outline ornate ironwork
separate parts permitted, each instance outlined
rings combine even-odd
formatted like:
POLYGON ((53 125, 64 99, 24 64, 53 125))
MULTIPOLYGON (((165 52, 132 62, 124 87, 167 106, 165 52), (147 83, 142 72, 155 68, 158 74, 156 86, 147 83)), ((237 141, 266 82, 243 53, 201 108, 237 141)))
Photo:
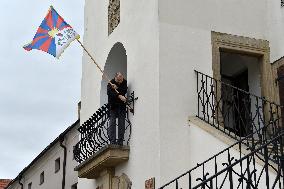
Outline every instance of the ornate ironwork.
POLYGON ((283 146, 284 133, 282 131, 280 134, 258 147, 252 137, 256 133, 253 133, 218 153, 202 163, 198 164, 193 168, 159 188, 160 189, 169 189, 173 188, 178 189, 195 189, 199 188, 204 189, 247 189, 256 189, 265 186, 269 189, 279 189, 284 187, 284 179, 283 175, 284 171, 283 146), (252 142, 254 148, 243 149, 243 145, 252 142), (273 159, 273 163, 269 160, 273 159), (236 151, 237 148, 239 152, 236 151))
POLYGON ((134 116, 135 102, 137 99, 138 101, 138 97, 135 97, 135 95, 134 91, 131 93, 130 94, 127 98, 127 102, 126 103, 128 106, 129 108, 129 110, 134 116))
POLYGON ((220 189, 224 188, 236 189, 240 188, 253 189, 257 189, 266 186, 267 189, 279 189, 284 187, 283 172, 283 145, 282 143, 284 134, 282 132, 280 135, 274 138, 267 143, 256 149, 244 156, 239 159, 234 158, 229 155, 227 163, 221 163, 225 167, 217 173, 211 176, 204 179, 200 179, 201 183, 197 184, 193 189, 201 188, 203 189, 208 188, 212 189, 216 188, 220 189), (263 166, 256 165, 256 160, 260 151, 264 152, 263 161, 263 166), (271 155, 276 160, 277 166, 273 167, 273 171, 268 170, 270 166, 269 161, 271 155), (277 150, 273 153, 269 152, 269 145, 279 144, 281 145, 277 145, 277 150), (276 174, 271 174, 273 172, 276 174))
MULTIPOLYGON (((110 119, 109 110, 109 106, 106 104, 100 108, 86 121, 78 128, 79 133, 80 131, 81 138, 79 142, 74 146, 73 151, 74 157, 77 162, 81 163, 100 150, 104 147, 110 144, 110 141, 108 133, 109 123, 110 119)), ((128 116, 128 111, 126 112, 125 127, 124 138, 123 145, 129 145, 130 138, 131 134, 131 123, 128 116)))
POLYGON ((212 126, 233 138, 238 140, 245 136, 246 136, 255 131, 259 131, 252 137, 261 143, 265 143, 271 136, 275 136, 282 127, 282 121, 281 110, 284 107, 269 101, 264 98, 255 95, 226 83, 217 80, 209 76, 195 70, 197 77, 197 89, 198 107, 197 117, 208 123, 212 126))
POLYGON ((196 165, 195 167, 162 186, 160 189, 166 189, 170 188, 181 189, 190 188, 215 189, 245 189, 255 189, 265 185, 268 188, 284 188, 284 161, 283 146, 284 132, 282 128, 281 106, 243 90, 237 88, 228 84, 217 80, 196 70, 197 77, 198 117, 212 126, 237 140, 237 142, 201 163, 196 165))

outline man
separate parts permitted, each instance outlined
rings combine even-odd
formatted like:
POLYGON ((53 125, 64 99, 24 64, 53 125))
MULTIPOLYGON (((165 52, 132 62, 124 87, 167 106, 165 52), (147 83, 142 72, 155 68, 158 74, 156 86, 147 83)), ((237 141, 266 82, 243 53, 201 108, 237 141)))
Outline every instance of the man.
POLYGON ((126 102, 126 98, 125 96, 127 92, 127 81, 125 80, 123 75, 119 72, 118 72, 108 85, 107 88, 108 102, 110 109, 110 125, 108 130, 108 134, 109 138, 111 144, 114 144, 123 145, 124 136, 125 128, 126 105, 125 102, 126 102), (116 117, 118 120, 118 138, 116 141, 116 117))

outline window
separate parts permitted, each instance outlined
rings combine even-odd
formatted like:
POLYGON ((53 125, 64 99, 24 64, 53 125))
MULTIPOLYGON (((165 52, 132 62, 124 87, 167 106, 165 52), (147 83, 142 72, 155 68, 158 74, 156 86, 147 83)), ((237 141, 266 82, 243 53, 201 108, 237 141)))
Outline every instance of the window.
POLYGON ((32 182, 28 184, 28 189, 31 189, 32 187, 32 182))
POLYGON ((72 189, 77 189, 77 183, 76 183, 72 185, 71 188, 72 189))
POLYGON ((40 175, 40 185, 44 183, 44 173, 43 171, 40 175))
POLYGON ((55 173, 57 173, 60 169, 60 158, 57 158, 55 161, 55 173))

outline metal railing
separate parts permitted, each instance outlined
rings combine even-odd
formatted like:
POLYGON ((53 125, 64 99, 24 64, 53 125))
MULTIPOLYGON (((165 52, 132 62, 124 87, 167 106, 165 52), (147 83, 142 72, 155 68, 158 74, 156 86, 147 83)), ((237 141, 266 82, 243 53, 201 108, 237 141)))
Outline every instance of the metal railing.
MULTIPOLYGON (((86 160, 100 150, 111 143, 109 135, 110 117, 109 110, 109 106, 106 104, 100 108, 86 121, 78 128, 79 134, 80 132, 81 137, 80 141, 73 147, 73 153, 74 157, 77 162, 81 163, 86 160)), ((131 124, 128 117, 128 111, 126 111, 125 126, 123 141, 122 145, 129 145, 129 142, 131 134, 131 124)))
POLYGON ((269 101, 264 98, 255 95, 226 83, 215 79, 207 75, 195 70, 197 78, 197 98, 198 107, 197 117, 208 123, 212 126, 233 138, 238 140, 245 136, 246 136, 255 131, 259 131, 254 136, 254 138, 262 143, 264 143, 270 138, 279 132, 282 126, 282 121, 281 110, 284 107, 269 101))
POLYGON ((207 189, 205 188, 212 189, 236 189, 240 188, 253 189, 263 188, 272 189, 279 189, 284 187, 283 172, 283 168, 284 163, 283 158, 283 145, 282 143, 284 134, 283 133, 270 140, 270 141, 246 155, 237 160, 233 157, 228 156, 228 160, 227 163, 223 163, 224 169, 221 170, 213 175, 209 177, 209 174, 205 174, 205 177, 199 179, 201 182, 191 189, 198 189, 196 188, 207 189), (276 161, 277 167, 272 171, 268 169, 270 166, 269 161, 271 155, 276 161), (256 163, 256 160, 260 151, 264 152, 263 161, 263 165, 261 166, 256 163), (269 149, 268 149, 270 145, 277 147, 276 151, 269 153, 269 149), (271 174, 274 171, 275 174, 271 174))
POLYGON ((189 189, 193 188, 210 189, 216 188, 217 189, 229 189, 246 188, 255 189, 265 185, 269 188, 284 188, 283 171, 284 171, 283 150, 283 145, 284 133, 282 132, 278 135, 260 146, 256 144, 252 136, 257 132, 257 131, 238 141, 232 145, 211 157, 202 163, 198 163, 195 167, 177 177, 158 189, 189 189), (247 149, 243 148, 244 145, 248 146, 248 142, 252 144, 252 147, 247 149), (271 172, 274 172, 276 176, 271 175, 271 172), (273 159, 273 163, 269 161, 273 159))
POLYGON ((284 133, 282 129, 282 123, 281 110, 283 107, 274 103, 228 84, 217 80, 200 72, 195 71, 197 76, 197 86, 198 108, 197 117, 208 123, 215 128, 223 132, 229 136, 237 140, 237 142, 189 170, 161 187, 159 189, 169 189, 173 188, 177 189, 194 188, 209 189, 234 188, 242 188, 251 189, 266 186, 266 188, 284 188, 284 166, 283 145, 284 133))

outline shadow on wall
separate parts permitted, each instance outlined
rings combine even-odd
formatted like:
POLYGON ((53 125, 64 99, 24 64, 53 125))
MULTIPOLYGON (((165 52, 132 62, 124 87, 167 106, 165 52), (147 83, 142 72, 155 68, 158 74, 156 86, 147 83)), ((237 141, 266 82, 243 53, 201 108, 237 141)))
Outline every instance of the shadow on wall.
MULTIPOLYGON (((106 73, 110 79, 113 79, 115 74, 115 73, 120 72, 123 74, 126 79, 127 79, 127 56, 126 51, 122 43, 118 42, 119 43, 114 44, 109 53, 104 68, 104 73, 106 73)), ((105 105, 103 104, 107 103, 107 85, 108 81, 105 80, 107 79, 102 78, 101 84, 100 99, 100 106, 105 105)))

